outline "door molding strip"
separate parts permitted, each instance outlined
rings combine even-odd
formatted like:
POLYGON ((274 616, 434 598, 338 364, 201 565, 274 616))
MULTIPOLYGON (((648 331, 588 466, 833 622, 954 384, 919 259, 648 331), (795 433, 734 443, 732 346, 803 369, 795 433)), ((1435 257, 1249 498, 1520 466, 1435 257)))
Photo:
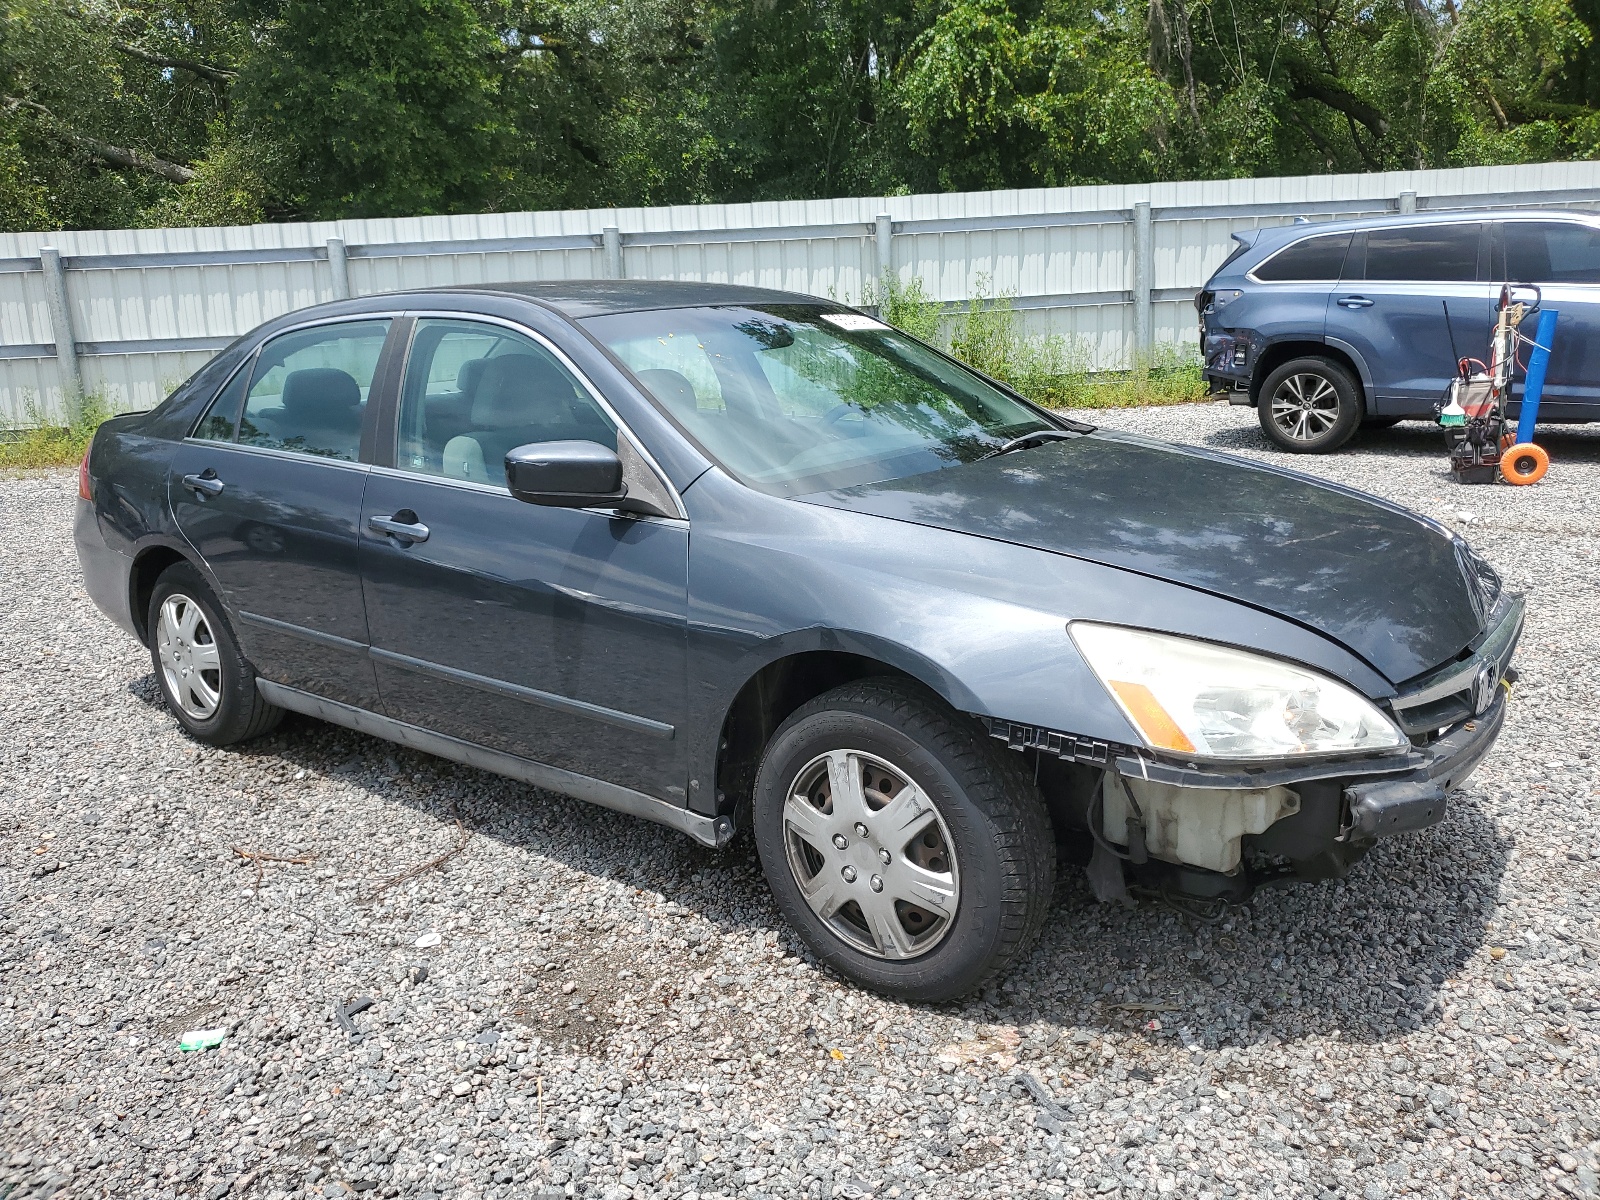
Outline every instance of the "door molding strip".
POLYGON ((715 849, 726 846, 734 834, 734 823, 726 816, 708 817, 638 791, 444 735, 365 710, 258 678, 257 689, 269 703, 294 711, 567 796, 671 827, 715 849))
POLYGON ((296 637, 329 647, 361 654, 369 651, 367 644, 317 630, 238 609, 237 618, 243 623, 296 637))
POLYGON ((480 675, 372 646, 368 651, 374 660, 490 693, 504 696, 570 714, 600 721, 663 740, 672 740, 676 728, 669 724, 602 706, 480 675))

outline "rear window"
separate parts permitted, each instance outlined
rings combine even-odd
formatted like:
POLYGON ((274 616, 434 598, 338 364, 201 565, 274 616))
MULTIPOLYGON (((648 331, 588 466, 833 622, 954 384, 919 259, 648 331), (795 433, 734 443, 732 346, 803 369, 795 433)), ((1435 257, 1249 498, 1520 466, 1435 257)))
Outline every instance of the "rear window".
POLYGON ((1371 231, 1367 234, 1364 278, 1369 281, 1443 282, 1470 282, 1479 279, 1478 267, 1484 223, 1422 226, 1371 231))
POLYGON ((1507 264, 1506 276, 1513 281, 1554 283, 1600 284, 1600 230, 1581 224, 1565 222, 1508 221, 1504 226, 1504 241, 1507 264))
POLYGON ((1258 280, 1274 282, 1332 282, 1338 280, 1351 239, 1351 233, 1314 236, 1293 244, 1270 258, 1256 268, 1253 273, 1258 280))

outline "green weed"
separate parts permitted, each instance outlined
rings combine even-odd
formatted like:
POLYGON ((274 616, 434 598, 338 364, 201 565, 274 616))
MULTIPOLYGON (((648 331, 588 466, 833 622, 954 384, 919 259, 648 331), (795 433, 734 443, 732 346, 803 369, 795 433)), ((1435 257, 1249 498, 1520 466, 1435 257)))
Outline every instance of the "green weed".
POLYGON ((99 425, 110 415, 110 407, 104 396, 98 393, 89 393, 78 403, 69 405, 69 423, 65 426, 51 424, 37 398, 30 396, 24 400, 24 424, 21 428, 0 432, 0 469, 27 469, 76 465, 81 459, 99 425))
POLYGON ((990 294, 987 277, 977 278, 971 299, 948 314, 938 302, 930 299, 920 277, 903 282, 889 275, 875 288, 869 285, 863 303, 879 303, 881 316, 888 323, 946 350, 981 372, 1003 382, 1035 402, 1050 408, 1136 407, 1203 401, 1208 395, 1195 353, 1171 346, 1160 347, 1152 360, 1123 371, 1092 371, 1092 355, 1082 341, 1061 335, 1026 334, 1010 294, 990 294))

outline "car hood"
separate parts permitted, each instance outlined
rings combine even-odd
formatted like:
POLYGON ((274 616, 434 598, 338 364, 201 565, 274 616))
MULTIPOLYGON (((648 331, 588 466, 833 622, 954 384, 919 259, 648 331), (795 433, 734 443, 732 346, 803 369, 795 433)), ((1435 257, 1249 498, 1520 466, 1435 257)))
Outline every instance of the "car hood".
POLYGON ((1293 472, 1219 454, 1121 433, 1100 432, 939 471, 803 497, 807 502, 1009 542, 1112 566, 1213 593, 1295 621, 1348 647, 1396 684, 1458 655, 1482 630, 1501 583, 1489 567, 1442 526, 1385 501, 1293 472))

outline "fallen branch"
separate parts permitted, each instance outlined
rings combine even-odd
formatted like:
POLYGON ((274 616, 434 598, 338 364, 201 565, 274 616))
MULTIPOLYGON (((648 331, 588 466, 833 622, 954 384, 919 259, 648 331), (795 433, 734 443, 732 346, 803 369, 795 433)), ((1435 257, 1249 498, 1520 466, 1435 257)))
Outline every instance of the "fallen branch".
POLYGON ((215 83, 230 83, 238 77, 238 72, 235 68, 214 65, 157 54, 124 42, 112 42, 112 48, 123 54, 165 69, 180 69, 215 83))
POLYGON ((255 890, 259 891, 264 876, 263 863, 273 862, 297 865, 309 865, 315 861, 316 855, 293 856, 276 854, 268 852, 248 850, 238 846, 230 847, 236 855, 252 862, 256 871, 255 890))
POLYGON ((632 1069, 635 1073, 640 1070, 658 1048, 668 1040, 683 1032, 681 1028, 662 1035, 654 1040, 637 1059, 632 1069))
POLYGON ((191 168, 126 147, 117 146, 73 129, 47 108, 36 102, 9 96, 0 96, 0 105, 8 112, 27 110, 42 118, 56 135, 114 166, 144 171, 176 183, 189 183, 195 178, 196 172, 191 168))
POLYGON ((437 868, 462 852, 474 835, 474 831, 467 829, 458 818, 456 824, 459 835, 456 845, 434 857, 411 867, 385 880, 362 899, 369 903, 388 890, 400 884, 437 868))

